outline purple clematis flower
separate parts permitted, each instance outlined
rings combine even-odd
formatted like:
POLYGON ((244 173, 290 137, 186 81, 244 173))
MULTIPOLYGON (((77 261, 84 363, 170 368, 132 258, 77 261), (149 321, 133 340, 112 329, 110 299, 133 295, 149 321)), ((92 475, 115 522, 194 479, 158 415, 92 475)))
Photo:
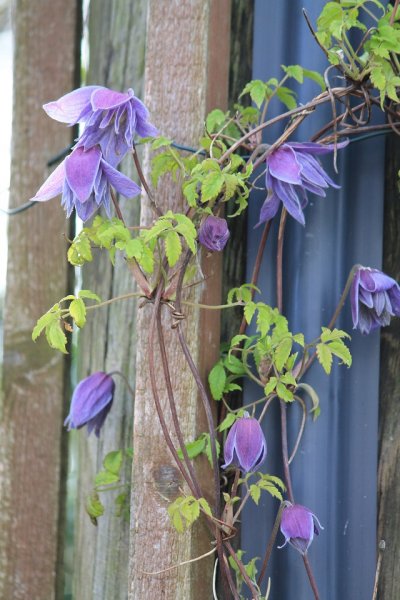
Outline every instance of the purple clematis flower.
POLYGON ((120 162, 133 144, 133 139, 136 134, 143 137, 158 135, 157 129, 149 122, 149 112, 145 106, 134 94, 133 90, 129 89, 125 93, 116 91, 100 86, 87 86, 73 91, 65 95, 58 100, 45 104, 43 108, 51 118, 72 125, 81 122, 85 124, 84 131, 78 140, 77 147, 81 146, 86 150, 100 144, 105 159, 114 166, 120 162))
POLYGON ((386 326, 390 324, 391 317, 396 316, 400 316, 400 286, 396 281, 379 270, 366 267, 359 267, 355 273, 351 288, 350 294, 353 324, 354 328, 358 328, 363 334, 367 334, 381 326, 386 326))
POLYGON ((204 221, 199 228, 198 237, 201 244, 211 251, 221 251, 225 246, 230 236, 230 234, 227 223, 225 219, 210 215, 204 221))
POLYGON ((257 419, 250 417, 246 411, 244 417, 240 418, 234 423, 229 432, 224 447, 224 455, 225 463, 222 468, 226 468, 230 465, 234 465, 246 473, 254 470, 262 464, 266 457, 267 453, 267 444, 261 427, 257 419))
POLYGON ((68 432, 72 429, 79 429, 87 424, 88 435, 94 430, 97 438, 112 405, 115 384, 111 376, 103 372, 96 372, 82 380, 77 386, 74 391, 71 402, 70 411, 63 425, 68 425, 68 432))
MULTIPOLYGON (((299 143, 291 142, 282 145, 267 157, 266 186, 268 191, 268 195, 261 209, 260 214, 259 224, 272 219, 278 211, 281 201, 291 216, 304 226, 305 222, 303 211, 308 202, 307 191, 319 196, 326 197, 325 189, 329 187, 339 188, 326 173, 314 155, 321 155, 334 151, 334 144, 326 145, 310 142, 299 143), (299 200, 298 191, 302 195, 299 200)), ((344 148, 349 142, 347 140, 337 144, 337 148, 344 148)))
POLYGON ((103 206, 108 216, 110 216, 110 184, 114 187, 116 191, 129 198, 135 196, 140 193, 141 189, 137 184, 111 166, 102 158, 101 147, 97 146, 86 151, 81 147, 76 148, 53 172, 31 200, 36 201, 46 201, 62 193, 62 203, 69 218, 74 208, 80 218, 84 221, 90 218, 99 207, 103 206))
POLYGON ((280 529, 285 538, 285 543, 277 548, 282 548, 288 543, 290 544, 304 556, 313 540, 314 534, 319 535, 319 529, 323 529, 316 516, 307 508, 301 505, 285 502, 285 506, 283 509, 281 518, 280 529))

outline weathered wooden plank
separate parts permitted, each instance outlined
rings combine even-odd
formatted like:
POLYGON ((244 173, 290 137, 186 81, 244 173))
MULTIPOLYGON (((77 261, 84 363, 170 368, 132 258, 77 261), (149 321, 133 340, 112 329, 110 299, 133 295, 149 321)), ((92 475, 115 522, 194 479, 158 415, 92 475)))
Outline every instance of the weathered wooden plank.
MULTIPOLYGON (((398 533, 400 529, 400 482, 399 475, 400 453, 400 425, 399 412, 400 390, 400 320, 394 319, 389 327, 382 329, 381 336, 380 409, 379 440, 380 446, 378 480, 378 540, 384 540, 387 548, 382 555, 382 562, 378 597, 382 600, 389 600, 400 597, 400 575, 398 567, 400 559, 400 539, 398 533)), ((397 280, 400 281, 400 197, 398 185, 398 172, 400 161, 400 139, 394 135, 387 140, 387 170, 385 200, 384 235, 384 271, 397 280)))
MULTIPOLYGON (((116 517, 114 500, 118 492, 103 493, 101 499, 105 507, 105 515, 98 519, 97 528, 92 524, 85 511, 85 501, 92 488, 95 474, 100 470, 103 457, 110 451, 132 446, 133 401, 121 379, 116 377, 117 386, 113 406, 98 440, 93 436, 89 438, 82 432, 78 432, 78 473, 75 530, 74 599, 79 600, 94 598, 98 600, 119 600, 127 597, 129 532, 129 523, 121 517, 116 517)), ((131 86, 141 98, 144 62, 147 4, 147 0, 97 0, 90 5, 89 29, 90 63, 87 83, 105 85, 113 89, 125 90, 131 86)), ((135 349, 136 343, 135 322, 136 304, 134 300, 117 303, 91 314, 79 340, 79 379, 97 370, 113 371, 120 370, 127 376, 133 387, 135 379, 135 349)), ((83 288, 95 290, 103 300, 135 290, 134 282, 123 261, 117 261, 115 271, 111 265, 107 253, 98 253, 93 263, 83 268, 83 288)), ((127 221, 131 226, 139 223, 140 200, 120 201, 127 221)), ((123 172, 131 176, 135 175, 130 160, 124 163, 123 172)), ((128 482, 130 478, 130 465, 127 474, 128 482)))
MULTIPOLYGON (((167 513, 168 501, 180 494, 179 488, 183 486, 182 478, 166 446, 156 414, 149 380, 148 357, 148 334, 151 309, 149 305, 138 311, 138 336, 136 396, 134 427, 134 453, 131 520, 131 540, 129 574, 129 599, 162 598, 173 600, 203 599, 211 596, 212 558, 171 570, 157 576, 145 574, 163 569, 211 550, 210 538, 203 524, 179 536, 171 527, 167 513)), ((216 106, 225 107, 227 102, 229 56, 230 0, 192 0, 182 3, 150 0, 147 36, 145 101, 164 135, 171 136, 179 143, 192 145, 197 143, 206 113, 216 106)), ((166 309, 163 315, 166 347, 178 414, 185 439, 190 441, 207 428, 203 409, 197 397, 197 390, 178 343, 176 332, 170 330, 171 318, 166 309)), ((186 310, 185 332, 191 352, 203 376, 217 357, 219 346, 219 315, 211 311, 200 314, 198 310, 186 310)), ((220 259, 216 256, 203 260, 203 271, 209 278, 202 289, 192 289, 191 299, 218 304, 220 297, 220 259)), ((157 198, 162 210, 182 210, 183 203, 180 191, 170 182, 164 182, 157 198)), ((211 471, 205 461, 197 460, 198 475, 206 497, 212 499, 213 492, 211 471)), ((158 376, 160 398, 169 431, 174 432, 161 372, 158 376)), ((140 223, 147 224, 154 218, 145 199, 140 223)), ((155 364, 160 364, 159 355, 155 364)))
MULTIPOLYGON (((48 347, 46 341, 40 339, 35 346, 31 339, 31 332, 37 318, 67 292, 66 242, 62 234, 67 232, 67 222, 58 201, 54 200, 11 218, 8 231, 9 248, 4 327, 4 369, 0 429, 0 595, 1 599, 40 600, 60 597, 62 584, 61 570, 63 525, 60 477, 65 457, 62 446, 62 432, 64 385, 66 362, 64 357, 48 347)), ((71 142, 71 130, 49 119, 41 109, 42 104, 65 93, 73 87, 75 81, 76 30, 79 19, 78 1, 43 0, 33 3, 28 0, 15 1, 14 81, 13 130, 10 206, 18 206, 34 195, 47 173, 46 162, 71 142)))

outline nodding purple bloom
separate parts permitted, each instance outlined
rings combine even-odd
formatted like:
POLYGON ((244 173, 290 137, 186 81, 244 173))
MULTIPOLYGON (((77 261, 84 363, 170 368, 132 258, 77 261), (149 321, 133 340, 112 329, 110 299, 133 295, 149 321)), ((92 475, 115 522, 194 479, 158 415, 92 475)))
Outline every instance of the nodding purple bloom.
POLYGON ((68 425, 68 431, 75 428, 78 429, 86 425, 89 434, 94 430, 97 438, 112 405, 115 384, 111 376, 103 372, 96 372, 82 380, 75 389, 72 397, 69 415, 65 420, 64 425, 68 425))
MULTIPOLYGON (((267 158, 266 184, 268 195, 261 209, 260 214, 259 224, 272 219, 278 211, 281 202, 291 216, 304 226, 305 222, 303 211, 308 202, 307 191, 319 196, 326 197, 325 189, 329 187, 339 188, 326 173, 314 155, 321 155, 334 151, 334 144, 326 145, 310 142, 299 143, 291 142, 282 145, 271 153, 267 158)), ((342 148, 348 144, 348 140, 337 144, 337 148, 342 148)))
POLYGON ((280 529, 285 538, 285 543, 277 548, 282 548, 288 543, 290 544, 304 556, 313 540, 314 534, 319 535, 319 529, 323 529, 316 516, 307 508, 301 505, 285 502, 285 506, 283 509, 281 518, 280 529))
POLYGON ((45 104, 43 108, 51 118, 72 125, 80 122, 85 124, 84 130, 77 143, 86 150, 100 144, 105 159, 114 166, 120 162, 133 144, 133 139, 136 134, 142 137, 153 136, 157 135, 157 130, 149 121, 149 112, 145 106, 134 94, 133 89, 128 89, 126 93, 116 91, 100 86, 86 86, 67 94, 58 100, 45 104))
POLYGON ((353 324, 354 328, 358 328, 363 334, 367 334, 381 326, 386 326, 390 324, 391 317, 396 316, 400 316, 400 286, 396 281, 379 270, 366 267, 360 267, 355 273, 351 288, 350 294, 353 324))
POLYGON ((78 216, 84 221, 88 220, 100 206, 104 207, 107 214, 110 218, 110 184, 114 187, 116 191, 129 198, 138 195, 141 190, 139 186, 114 168, 104 160, 99 145, 86 151, 81 147, 75 149, 53 172, 31 200, 36 201, 46 201, 62 193, 62 198, 61 202, 65 209, 68 218, 75 207, 78 216))
POLYGON ((256 470, 265 460, 267 453, 267 446, 265 438, 259 422, 254 418, 250 417, 246 412, 244 417, 240 418, 234 423, 229 432, 224 447, 224 454, 225 464, 221 467, 226 469, 229 465, 233 465, 241 469, 245 473, 256 470))
POLYGON ((230 234, 227 223, 225 219, 210 215, 204 221, 199 228, 198 237, 201 244, 211 251, 219 251, 223 250, 230 236, 230 234))

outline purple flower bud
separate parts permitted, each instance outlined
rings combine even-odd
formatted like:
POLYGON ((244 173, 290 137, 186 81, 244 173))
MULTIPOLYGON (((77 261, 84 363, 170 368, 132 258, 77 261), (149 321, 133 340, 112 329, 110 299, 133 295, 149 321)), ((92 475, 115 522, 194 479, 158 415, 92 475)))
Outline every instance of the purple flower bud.
POLYGON ((210 215, 205 220, 200 227, 198 234, 198 237, 201 244, 211 251, 221 251, 225 246, 230 236, 230 234, 227 223, 225 219, 210 215))
MULTIPOLYGON (((290 142, 281 146, 268 155, 266 162, 267 166, 266 173, 266 186, 268 194, 260 212, 259 224, 272 219, 278 211, 281 202, 291 216, 304 226, 305 222, 303 211, 308 201, 307 193, 310 192, 322 197, 326 195, 325 190, 330 186, 336 188, 340 188, 327 174, 319 161, 314 155, 323 155, 334 150, 335 144, 326 145, 310 142, 290 142)), ((339 149, 344 147, 350 142, 346 140, 335 145, 339 149)))
POLYGON ((74 428, 78 429, 87 425, 88 435, 94 430, 97 437, 109 411, 112 405, 115 384, 111 376, 103 372, 96 372, 81 381, 75 389, 72 398, 69 414, 65 420, 64 425, 68 425, 68 431, 74 428))
POLYGON ((355 273, 351 288, 350 294, 353 324, 354 328, 358 328, 363 334, 367 334, 381 326, 386 326, 390 324, 391 317, 396 316, 400 316, 400 286, 396 281, 379 270, 366 267, 360 267, 355 273))
POLYGON ((226 469, 229 465, 233 465, 239 468, 244 472, 254 471, 262 464, 266 457, 267 451, 267 446, 265 438, 259 422, 254 418, 250 417, 246 412, 244 417, 238 419, 233 425, 228 434, 224 447, 224 454, 225 464, 221 466, 226 469))
POLYGON ((288 542, 304 556, 313 540, 314 534, 319 535, 319 528, 323 529, 316 516, 307 508, 301 505, 285 502, 285 506, 283 509, 281 518, 280 529, 285 538, 285 543, 277 548, 283 548, 288 542))

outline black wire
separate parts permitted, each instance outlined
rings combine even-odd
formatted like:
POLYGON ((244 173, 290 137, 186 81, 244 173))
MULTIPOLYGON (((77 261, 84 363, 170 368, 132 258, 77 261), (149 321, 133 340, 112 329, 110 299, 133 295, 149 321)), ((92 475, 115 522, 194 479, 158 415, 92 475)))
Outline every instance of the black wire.
MULTIPOLYGON (((29 209, 40 202, 34 201, 28 201, 19 207, 10 209, 0 209, 0 212, 9 216, 13 216, 29 209)), ((350 139, 350 143, 356 143, 371 138, 391 133, 391 129, 387 131, 378 131, 365 134, 350 139)), ((72 144, 53 157, 48 161, 47 166, 52 166, 67 156, 73 146, 72 144)), ((199 150, 191 147, 174 143, 171 144, 174 148, 193 153, 199 152, 199 150)), ((201 155, 205 153, 205 151, 200 151, 201 155)), ((140 142, 135 144, 140 145, 140 142)), ((248 158, 247 156, 242 158, 248 158)))

